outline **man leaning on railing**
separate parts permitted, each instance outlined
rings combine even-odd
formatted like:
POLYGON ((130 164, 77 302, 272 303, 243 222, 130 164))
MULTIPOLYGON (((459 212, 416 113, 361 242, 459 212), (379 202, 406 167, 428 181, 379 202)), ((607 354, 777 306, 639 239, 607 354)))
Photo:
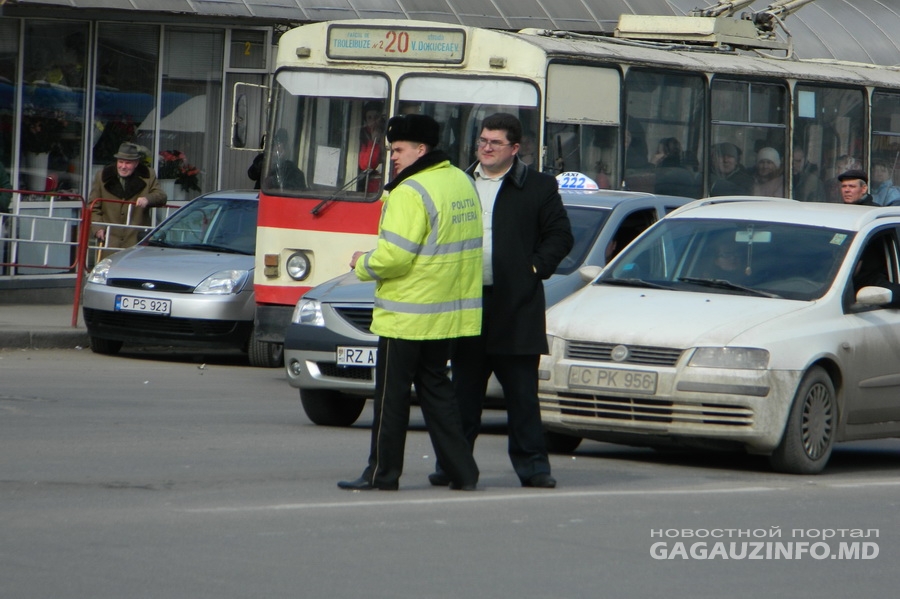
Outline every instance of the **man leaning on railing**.
POLYGON ((98 172, 92 184, 89 199, 92 209, 92 221, 96 224, 92 229, 92 235, 102 244, 111 249, 120 249, 135 245, 138 240, 139 227, 151 227, 152 207, 165 206, 167 199, 166 193, 159 186, 156 175, 143 161, 142 147, 128 142, 122 144, 115 156, 116 164, 108 165, 98 172), (95 223, 105 223, 111 225, 131 225, 130 227, 116 226, 101 226, 95 223), (119 202, 104 202, 103 199, 120 200, 119 202))

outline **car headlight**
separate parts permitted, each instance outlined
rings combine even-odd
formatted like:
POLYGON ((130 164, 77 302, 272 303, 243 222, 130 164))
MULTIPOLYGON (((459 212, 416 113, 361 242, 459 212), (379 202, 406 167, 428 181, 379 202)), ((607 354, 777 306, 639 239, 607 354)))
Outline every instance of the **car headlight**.
POLYGON ((295 306, 291 320, 292 323, 314 326, 325 326, 324 319, 320 302, 315 300, 301 298, 295 306))
POLYGON ((88 277, 87 282, 97 284, 106 285, 108 273, 111 266, 111 259, 107 258, 97 263, 92 270, 88 277))
POLYGON ((199 294, 222 295, 234 294, 241 291, 248 276, 249 271, 245 270, 225 270, 215 273, 208 277, 195 288, 194 293, 199 294))
POLYGON ((310 275, 310 261, 305 252, 296 252, 289 257, 286 262, 286 270, 289 276, 293 279, 299 281, 305 280, 310 275))
POLYGON ((695 350, 688 365, 692 367, 751 370, 763 370, 767 368, 769 359, 769 352, 763 349, 753 348, 727 347, 700 347, 695 350))

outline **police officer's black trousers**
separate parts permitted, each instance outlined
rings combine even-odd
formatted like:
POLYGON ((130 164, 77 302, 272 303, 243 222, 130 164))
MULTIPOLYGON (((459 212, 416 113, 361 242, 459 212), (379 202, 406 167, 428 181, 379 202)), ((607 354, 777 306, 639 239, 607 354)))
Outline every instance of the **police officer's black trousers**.
POLYGON ((406 436, 410 411, 411 385, 415 385, 416 393, 436 455, 452 481, 461 485, 476 484, 479 474, 470 445, 464 436, 459 408, 447 372, 450 344, 450 340, 434 340, 418 341, 388 338, 380 338, 376 366, 376 387, 369 464, 363 476, 377 486, 396 485, 402 472, 406 436))

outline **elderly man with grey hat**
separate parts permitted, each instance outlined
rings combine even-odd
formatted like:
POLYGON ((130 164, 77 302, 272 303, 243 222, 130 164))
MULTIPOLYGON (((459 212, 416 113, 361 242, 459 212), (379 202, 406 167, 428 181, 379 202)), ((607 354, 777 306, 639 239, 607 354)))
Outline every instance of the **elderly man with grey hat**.
POLYGON ((159 186, 156 175, 143 161, 145 148, 133 143, 122 143, 115 155, 116 163, 107 165, 95 175, 89 197, 92 214, 92 233, 105 247, 116 250, 135 245, 145 229, 151 225, 151 211, 153 207, 165 206, 167 199, 166 193, 159 186))

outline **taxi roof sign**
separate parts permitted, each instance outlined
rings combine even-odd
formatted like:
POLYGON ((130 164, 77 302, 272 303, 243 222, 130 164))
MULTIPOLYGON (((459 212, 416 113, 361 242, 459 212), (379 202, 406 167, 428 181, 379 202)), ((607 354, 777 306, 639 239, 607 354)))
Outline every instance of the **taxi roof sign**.
POLYGON ((556 176, 559 189, 572 190, 581 190, 585 191, 598 190, 599 186, 594 180, 579 172, 563 172, 556 176))

